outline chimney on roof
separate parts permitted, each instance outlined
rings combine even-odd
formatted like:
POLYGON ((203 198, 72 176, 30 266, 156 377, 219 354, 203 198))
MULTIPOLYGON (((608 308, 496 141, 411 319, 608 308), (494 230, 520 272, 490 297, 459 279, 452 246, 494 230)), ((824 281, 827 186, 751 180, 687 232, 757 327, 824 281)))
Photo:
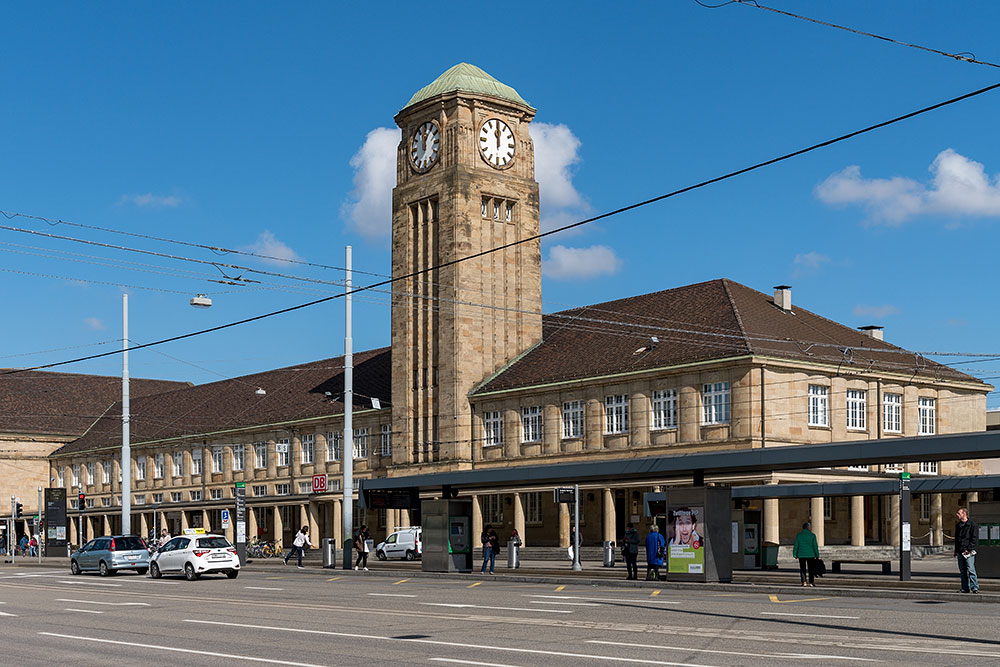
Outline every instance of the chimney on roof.
POLYGON ((875 325, 867 325, 868 326, 857 327, 864 335, 869 336, 877 340, 884 340, 883 335, 883 327, 875 325))
POLYGON ((779 285, 774 287, 774 304, 784 311, 787 312, 791 312, 792 308, 791 295, 791 286, 785 285, 779 285))

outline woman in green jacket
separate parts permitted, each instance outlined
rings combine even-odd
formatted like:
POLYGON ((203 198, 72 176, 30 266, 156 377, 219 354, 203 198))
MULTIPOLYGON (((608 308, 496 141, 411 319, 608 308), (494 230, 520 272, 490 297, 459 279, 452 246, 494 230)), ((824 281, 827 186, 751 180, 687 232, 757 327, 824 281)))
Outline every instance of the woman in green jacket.
POLYGON ((810 530, 811 526, 810 522, 805 522, 800 533, 796 537, 793 548, 793 557, 799 559, 802 586, 815 586, 816 560, 819 556, 818 542, 814 533, 810 530), (807 571, 808 573, 808 584, 807 581, 807 571))

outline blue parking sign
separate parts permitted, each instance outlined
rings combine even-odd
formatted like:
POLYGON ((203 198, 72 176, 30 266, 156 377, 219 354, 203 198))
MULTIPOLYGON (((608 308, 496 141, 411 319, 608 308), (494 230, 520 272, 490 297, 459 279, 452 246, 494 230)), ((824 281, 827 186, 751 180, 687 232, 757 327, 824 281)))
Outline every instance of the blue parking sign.
POLYGON ((230 514, 229 510, 225 509, 224 508, 221 512, 221 518, 223 522, 229 522, 230 518, 230 514))

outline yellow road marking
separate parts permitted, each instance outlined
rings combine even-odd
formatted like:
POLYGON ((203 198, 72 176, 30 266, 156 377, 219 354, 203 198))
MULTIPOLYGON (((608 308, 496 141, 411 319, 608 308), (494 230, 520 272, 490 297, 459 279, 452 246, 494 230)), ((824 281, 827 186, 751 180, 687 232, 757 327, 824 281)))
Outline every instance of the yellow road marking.
POLYGON ((334 581, 338 580, 342 578, 342 576, 338 576, 336 577, 328 578, 327 581, 334 581))
POLYGON ((659 595, 661 591, 658 589, 657 590, 653 590, 650 595, 653 596, 657 596, 659 595))
POLYGON ((473 588, 478 586, 481 585, 482 582, 476 582, 468 586, 466 587, 468 588, 473 588))
POLYGON ((278 580, 284 578, 279 576, 280 577, 268 577, 265 579, 272 580, 278 580))
POLYGON ((829 599, 828 597, 819 597, 803 599, 789 600, 779 600, 777 595, 771 594, 769 598, 771 602, 780 604, 813 601, 817 601, 829 599))
POLYGON ((399 585, 409 580, 407 579, 403 579, 393 583, 393 585, 399 585))
POLYGON ((565 585, 559 585, 555 590, 555 592, 560 592, 565 589, 565 585))

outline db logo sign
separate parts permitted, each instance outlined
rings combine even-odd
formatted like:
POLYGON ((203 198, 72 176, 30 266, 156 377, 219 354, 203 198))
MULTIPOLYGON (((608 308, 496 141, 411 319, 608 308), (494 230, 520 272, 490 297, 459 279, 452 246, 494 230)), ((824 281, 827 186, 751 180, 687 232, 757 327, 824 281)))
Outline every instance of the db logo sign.
POLYGON ((324 473, 319 475, 313 475, 312 480, 312 493, 321 493, 327 491, 327 477, 324 473))

